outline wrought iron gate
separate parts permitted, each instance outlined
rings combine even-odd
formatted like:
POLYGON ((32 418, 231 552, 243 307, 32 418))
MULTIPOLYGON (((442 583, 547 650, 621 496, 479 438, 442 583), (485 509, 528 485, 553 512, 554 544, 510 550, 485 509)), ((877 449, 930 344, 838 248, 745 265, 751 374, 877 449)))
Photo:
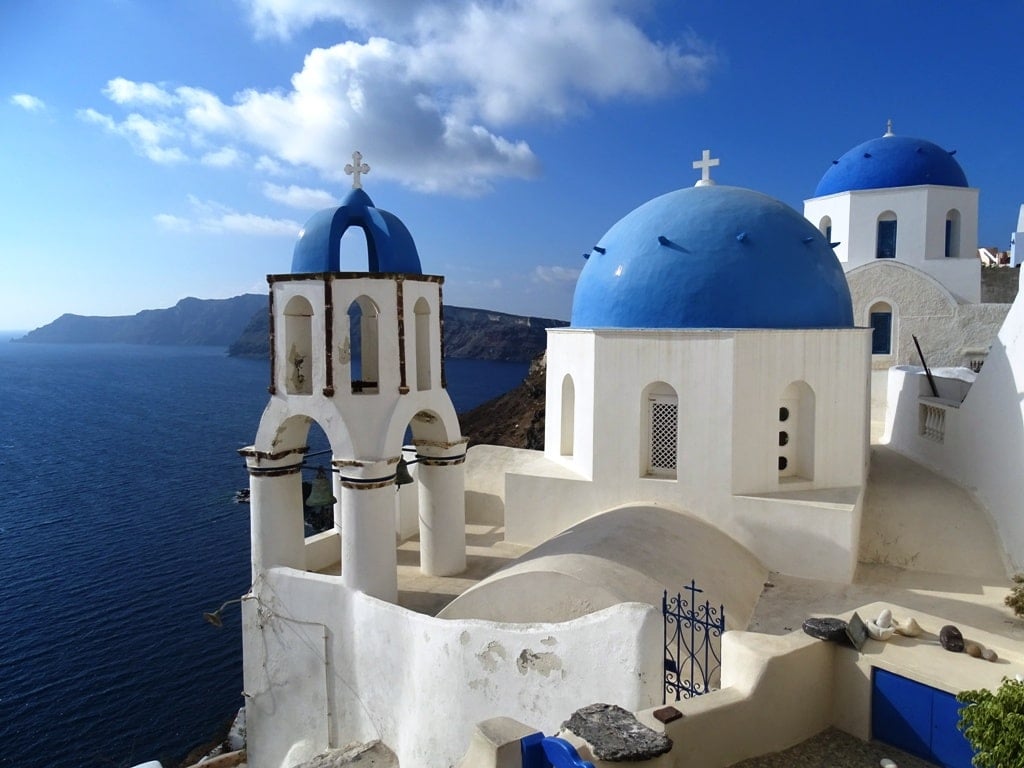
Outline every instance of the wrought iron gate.
POLYGON ((717 685, 721 664, 721 637, 725 630, 724 604, 714 609, 706 599, 702 605, 696 605, 697 594, 703 592, 692 579, 690 584, 682 589, 689 595, 685 600, 681 592, 670 599, 666 589, 663 596, 665 659, 664 663, 665 673, 663 703, 667 702, 669 695, 673 693, 675 701, 700 695, 708 692, 712 684, 717 685))

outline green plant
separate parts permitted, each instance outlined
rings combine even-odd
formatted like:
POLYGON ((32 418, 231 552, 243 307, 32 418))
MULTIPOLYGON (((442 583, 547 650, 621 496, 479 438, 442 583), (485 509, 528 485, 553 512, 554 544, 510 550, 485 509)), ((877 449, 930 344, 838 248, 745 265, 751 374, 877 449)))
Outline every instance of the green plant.
POLYGON ((1012 608, 1016 616, 1020 617, 1024 617, 1024 574, 1018 573, 1012 577, 1015 586, 1011 588, 1010 594, 1006 596, 1004 601, 1006 605, 1012 608))
POLYGON ((1005 678, 996 693, 986 689, 964 691, 957 695, 957 702, 968 705, 960 709, 960 718, 957 726, 977 752, 971 762, 977 768, 1012 768, 1024 766, 1024 681, 1005 678))

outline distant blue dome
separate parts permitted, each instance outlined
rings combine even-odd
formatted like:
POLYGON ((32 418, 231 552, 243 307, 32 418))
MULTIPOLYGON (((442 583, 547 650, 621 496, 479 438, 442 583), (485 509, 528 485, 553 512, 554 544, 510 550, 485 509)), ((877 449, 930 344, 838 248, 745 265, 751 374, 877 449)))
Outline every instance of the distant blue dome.
POLYGON ((820 232, 797 212, 775 199, 750 190, 724 186, 704 186, 678 190, 656 198, 640 206, 615 224, 592 250, 577 282, 570 325, 579 328, 768 328, 787 329, 853 327, 852 303, 844 273, 830 246, 820 232))
POLYGON ((856 190, 877 189, 923 185, 967 187, 968 182, 962 169, 951 153, 928 141, 905 136, 887 135, 861 143, 841 156, 822 177, 815 191, 815 197, 856 190))
MULTIPOLYGON (((367 194, 358 187, 350 192, 340 207, 321 210, 309 219, 300 233, 293 252, 292 273, 320 273, 341 271, 340 258, 340 246, 342 235, 351 226, 361 227, 366 235, 368 262, 366 270, 371 273, 391 273, 422 274, 419 257, 413 238, 401 220, 389 212, 375 207, 367 194)), ((364 271, 353 265, 346 265, 346 271, 364 271)))

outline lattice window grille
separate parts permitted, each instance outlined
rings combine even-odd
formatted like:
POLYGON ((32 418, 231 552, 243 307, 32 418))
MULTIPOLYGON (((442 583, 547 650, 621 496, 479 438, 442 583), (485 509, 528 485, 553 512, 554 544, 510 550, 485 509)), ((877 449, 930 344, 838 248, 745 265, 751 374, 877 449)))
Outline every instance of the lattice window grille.
POLYGON ((674 471, 677 466, 677 432, 678 402, 666 400, 653 400, 650 405, 650 464, 652 471, 674 471))

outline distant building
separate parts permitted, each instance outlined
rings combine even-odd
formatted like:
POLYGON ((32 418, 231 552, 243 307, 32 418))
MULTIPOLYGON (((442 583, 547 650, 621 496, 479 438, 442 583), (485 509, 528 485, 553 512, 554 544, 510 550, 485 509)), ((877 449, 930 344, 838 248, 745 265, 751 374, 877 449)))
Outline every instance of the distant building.
POLYGON ((850 284, 856 324, 872 328, 872 368, 920 361, 912 338, 916 335, 929 365, 977 365, 983 358, 1010 305, 982 305, 981 265, 978 255, 978 189, 969 187, 965 173, 952 153, 926 140, 894 135, 891 120, 884 136, 864 142, 839 157, 820 179, 814 196, 804 202, 804 214, 832 243, 850 284))

